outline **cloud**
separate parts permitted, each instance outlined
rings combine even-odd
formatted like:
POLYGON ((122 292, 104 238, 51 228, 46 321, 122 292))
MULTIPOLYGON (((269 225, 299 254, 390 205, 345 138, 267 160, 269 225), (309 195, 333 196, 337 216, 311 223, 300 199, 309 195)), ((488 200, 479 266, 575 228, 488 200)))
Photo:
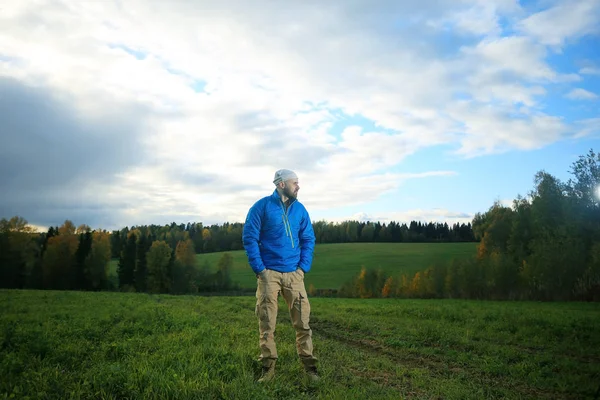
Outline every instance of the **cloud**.
POLYGON ((600 75, 600 68, 596 67, 584 67, 579 70, 580 75, 581 74, 592 75, 600 75))
POLYGON ((600 135, 600 118, 587 118, 589 119, 584 119, 576 122, 575 129, 576 134, 575 134, 574 138, 577 139, 585 137, 592 137, 600 135))
POLYGON ((496 79, 505 82, 520 80, 538 82, 554 82, 578 80, 578 76, 559 74, 545 61, 546 53, 546 48, 542 45, 528 37, 511 36, 495 39, 483 40, 473 47, 464 47, 462 50, 466 56, 469 63, 475 65, 476 79, 483 81, 491 79, 496 79))
POLYGON ((519 29, 524 33, 534 38, 544 45, 559 46, 563 46, 565 42, 571 39, 576 39, 588 34, 596 34, 600 33, 600 3, 596 0, 583 0, 575 2, 562 1, 553 7, 534 14, 521 21, 518 25, 519 29))
POLYGON ((567 98, 574 100, 594 100, 598 98, 598 97, 599 96, 594 93, 584 89, 580 88, 574 88, 567 94, 566 95, 567 98))
POLYGON ((433 19, 428 21, 428 25, 449 32, 455 30, 465 35, 486 36, 497 36, 501 34, 503 30, 501 22, 501 18, 507 18, 521 13, 521 8, 517 1, 511 0, 502 0, 500 1, 484 1, 464 2, 466 6, 455 11, 451 11, 438 20, 433 19))
MULTIPOLYGON (((138 140, 151 129, 138 122, 148 112, 142 106, 115 104, 104 108, 101 115, 88 115, 83 111, 73 107, 72 99, 61 98, 46 87, 32 87, 12 79, 0 78, 0 158, 0 214, 5 216, 22 215, 41 224, 54 224, 58 218, 107 212, 102 208, 101 193, 92 193, 86 190, 87 183, 93 181, 103 185, 116 184, 115 174, 143 160, 145 156, 143 149, 139 147, 138 140)), ((93 215, 88 217, 92 222, 99 222, 93 215)))
POLYGON ((567 137, 569 130, 565 124, 560 118, 541 113, 530 115, 518 112, 509 107, 485 105, 464 102, 453 105, 449 111, 450 115, 457 120, 465 121, 463 129, 467 133, 461 140, 457 153, 471 158, 474 154, 491 154, 511 150, 509 149, 533 150, 567 137))
MULTIPOLYGON (((531 150, 567 137, 571 130, 560 116, 544 113, 539 103, 553 85, 579 80, 578 75, 558 72, 548 63, 547 41, 523 24, 525 36, 502 37, 525 12, 515 1, 486 2, 426 0, 417 3, 386 0, 373 7, 369 1, 274 3, 231 0, 192 2, 131 1, 126 6, 104 2, 13 2, 5 6, 0 21, 0 74, 24 107, 5 98, 0 111, 10 115, 12 129, 2 132, 4 151, 3 170, 20 171, 18 175, 1 175, 3 190, 19 195, 0 197, 0 212, 19 212, 39 224, 54 224, 59 215, 117 227, 132 223, 169 222, 183 219, 211 221, 242 220, 250 202, 273 190, 270 177, 277 168, 294 168, 301 175, 302 194, 312 206, 324 209, 336 205, 364 204, 400 187, 406 179, 425 179, 429 176, 449 176, 451 172, 433 170, 410 176, 401 172, 405 158, 429 147, 441 145, 458 148, 457 154, 469 157, 514 149, 531 150), (369 129, 339 122, 356 116, 373 123, 369 129), (31 115, 41 115, 36 123, 31 115)), ((577 37, 590 30, 564 30, 561 37, 577 37)), ((557 16, 553 14, 536 17, 542 24, 557 16)))

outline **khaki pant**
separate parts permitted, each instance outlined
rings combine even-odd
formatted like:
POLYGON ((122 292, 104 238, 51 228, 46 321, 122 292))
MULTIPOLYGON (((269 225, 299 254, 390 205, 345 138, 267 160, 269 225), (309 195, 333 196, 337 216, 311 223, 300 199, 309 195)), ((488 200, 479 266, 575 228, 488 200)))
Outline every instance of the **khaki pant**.
POLYGON ((269 366, 278 358, 274 335, 277 320, 278 304, 278 296, 281 292, 288 306, 292 324, 296 331, 296 346, 298 355, 306 368, 316 365, 317 359, 313 355, 312 331, 309 325, 310 307, 304 283, 304 274, 300 269, 294 272, 284 273, 266 269, 259 275, 256 295, 257 299, 255 311, 259 321, 259 343, 261 354, 260 359, 264 366, 269 366))

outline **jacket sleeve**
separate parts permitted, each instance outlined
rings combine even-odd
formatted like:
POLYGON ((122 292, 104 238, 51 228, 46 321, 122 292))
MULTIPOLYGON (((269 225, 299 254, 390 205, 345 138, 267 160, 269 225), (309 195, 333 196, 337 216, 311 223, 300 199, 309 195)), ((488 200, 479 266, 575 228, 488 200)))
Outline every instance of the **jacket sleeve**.
POLYGON ((265 267, 260 254, 259 243, 260 234, 262 222, 262 203, 255 203, 250 209, 247 215, 242 234, 242 239, 245 250, 250 266, 256 275, 263 271, 265 267))
POLYGON ((308 212, 304 209, 304 215, 301 221, 301 224, 299 232, 299 236, 301 252, 299 266, 305 273, 309 272, 311 268, 316 239, 311 221, 308 212))

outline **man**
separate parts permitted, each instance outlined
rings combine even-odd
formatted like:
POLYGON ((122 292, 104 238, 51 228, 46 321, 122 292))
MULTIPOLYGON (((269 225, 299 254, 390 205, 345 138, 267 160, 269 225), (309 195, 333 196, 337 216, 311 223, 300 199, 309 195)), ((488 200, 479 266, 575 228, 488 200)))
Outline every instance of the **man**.
POLYGON ((270 381, 274 376, 276 362, 278 357, 274 337, 278 307, 278 296, 281 292, 287 304, 292 323, 296 331, 296 346, 298 355, 309 378, 313 381, 319 380, 316 366, 317 360, 313 354, 312 331, 309 325, 310 307, 304 283, 304 274, 310 272, 315 244, 315 237, 311 221, 307 209, 296 199, 299 190, 298 177, 294 172, 286 169, 276 171, 273 182, 277 186, 272 194, 257 201, 249 210, 244 226, 242 239, 249 263, 257 278, 256 305, 255 312, 259 321, 259 344, 261 355, 259 359, 262 363, 262 376, 258 382, 270 381))

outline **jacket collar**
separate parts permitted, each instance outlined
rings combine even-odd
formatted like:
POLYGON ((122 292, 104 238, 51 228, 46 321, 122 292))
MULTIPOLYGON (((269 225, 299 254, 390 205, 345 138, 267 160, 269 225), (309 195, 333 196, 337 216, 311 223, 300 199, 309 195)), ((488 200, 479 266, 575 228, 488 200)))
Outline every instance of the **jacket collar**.
MULTIPOLYGON (((280 204, 282 203, 281 198, 277 190, 276 188, 271 195, 272 200, 276 201, 279 205, 280 204)), ((292 205, 293 203, 297 201, 297 199, 291 199, 290 203, 288 207, 292 205)))

